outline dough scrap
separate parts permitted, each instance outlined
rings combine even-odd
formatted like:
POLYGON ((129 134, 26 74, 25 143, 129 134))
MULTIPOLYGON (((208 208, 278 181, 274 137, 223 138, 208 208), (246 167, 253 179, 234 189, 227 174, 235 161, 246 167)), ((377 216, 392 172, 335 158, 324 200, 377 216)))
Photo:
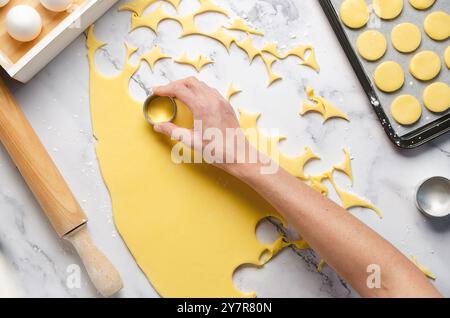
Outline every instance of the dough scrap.
POLYGON ((405 77, 402 67, 398 63, 391 61, 386 61, 377 66, 374 75, 374 81, 377 87, 384 92, 390 93, 399 90, 403 86, 405 77))
POLYGON ((436 82, 426 87, 423 94, 423 98, 424 104, 428 110, 437 113, 441 113, 447 111, 450 107, 450 88, 447 83, 440 82, 436 82))
POLYGON ((426 267, 418 263, 416 256, 412 255, 410 259, 419 270, 427 277, 433 280, 436 280, 437 278, 432 272, 431 270, 430 270, 426 267))
POLYGON ((422 35, 420 30, 415 24, 409 23, 401 23, 393 28, 391 35, 391 40, 393 45, 395 49, 402 53, 409 53, 414 51, 420 46, 422 39, 422 35))
POLYGON ((300 110, 300 115, 304 115, 310 112, 316 112, 320 114, 323 118, 325 122, 332 118, 340 118, 349 121, 349 119, 347 115, 341 111, 335 106, 330 102, 324 98, 319 96, 316 96, 313 89, 308 86, 306 90, 307 92, 308 99, 314 103, 312 104, 305 102, 301 111, 300 110))
POLYGON ((395 18, 399 16, 401 13, 403 9, 403 0, 373 0, 373 8, 377 16, 381 18, 381 19, 390 20, 395 18))
POLYGON ((351 193, 345 191, 339 188, 336 183, 332 175, 333 174, 329 174, 329 179, 340 199, 343 207, 348 210, 349 210, 356 207, 361 207, 369 209, 375 212, 381 220, 383 217, 381 211, 372 204, 362 199, 351 193))
POLYGON ((256 56, 261 55, 261 50, 255 47, 253 43, 253 39, 249 36, 247 36, 244 40, 236 42, 235 43, 238 47, 242 49, 248 56, 250 63, 252 63, 256 56))
POLYGON ((450 15, 445 12, 441 11, 437 11, 428 15, 425 19, 424 23, 424 27, 425 31, 431 39, 438 41, 444 41, 450 37, 450 15))
POLYGON ((167 55, 162 53, 160 46, 156 46, 151 49, 151 50, 144 54, 140 57, 140 60, 145 60, 149 65, 152 71, 154 70, 154 67, 156 63, 162 59, 170 59, 171 57, 167 55))
POLYGON ((394 99, 391 105, 391 115, 399 124, 404 125, 411 125, 417 122, 420 118, 422 114, 422 108, 417 98, 411 95, 401 95, 394 99))
POLYGON ((366 25, 369 20, 370 13, 369 8, 365 0, 345 0, 340 7, 340 17, 343 23, 348 27, 353 29, 357 29, 361 28, 366 25))
MULTIPOLYGON (((141 16, 145 10, 145 9, 149 7, 160 0, 135 0, 126 3, 119 7, 119 11, 130 11, 135 13, 136 15, 141 16)), ((181 0, 162 0, 164 1, 171 4, 175 9, 178 9, 179 5, 181 2, 181 0)))
POLYGON ((246 33, 260 36, 264 36, 264 33, 251 28, 248 26, 246 24, 245 20, 241 18, 237 18, 230 24, 231 25, 225 28, 229 30, 241 31, 246 33))
POLYGON ((431 7, 435 2, 435 0, 409 0, 409 3, 416 9, 421 10, 425 10, 431 7))
POLYGON ((414 56, 411 60, 409 69, 411 74, 417 79, 422 81, 426 81, 434 79, 441 71, 441 61, 439 55, 432 51, 421 51, 414 56))
POLYGON ((333 166, 333 169, 341 172, 347 175, 353 184, 353 175, 351 163, 351 159, 350 154, 348 150, 344 148, 343 150, 344 154, 345 157, 343 162, 341 164, 333 166))
POLYGON ((195 59, 193 59, 193 60, 188 57, 187 53, 184 53, 181 57, 175 60, 176 63, 182 64, 189 65, 193 67, 198 71, 196 72, 200 72, 202 68, 208 65, 213 63, 213 61, 208 58, 203 56, 204 55, 200 55, 195 59))
POLYGON ((230 101, 232 97, 242 92, 242 90, 238 89, 235 88, 233 84, 234 83, 230 83, 228 87, 228 88, 226 96, 227 101, 230 101))
POLYGON ((275 82, 282 79, 282 77, 281 76, 274 73, 272 68, 273 64, 278 60, 274 57, 270 56, 260 55, 265 65, 269 78, 269 82, 268 86, 272 85, 275 82))
POLYGON ((450 47, 449 45, 445 51, 444 56, 445 63, 448 69, 450 69, 450 47))
POLYGON ((374 61, 378 60, 383 57, 386 52, 387 48, 387 42, 384 36, 381 32, 374 30, 366 31, 359 36, 357 40, 357 48, 360 55, 365 59, 369 61, 374 61))

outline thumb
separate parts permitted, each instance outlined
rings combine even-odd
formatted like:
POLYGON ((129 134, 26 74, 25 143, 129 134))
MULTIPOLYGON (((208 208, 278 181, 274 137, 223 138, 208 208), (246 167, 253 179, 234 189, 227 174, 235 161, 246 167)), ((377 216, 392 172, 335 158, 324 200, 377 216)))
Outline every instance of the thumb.
POLYGON ((154 125, 154 130, 157 132, 167 136, 176 141, 182 142, 188 146, 188 147, 192 147, 192 134, 191 130, 184 128, 182 128, 170 122, 167 122, 163 123, 159 123, 154 125))

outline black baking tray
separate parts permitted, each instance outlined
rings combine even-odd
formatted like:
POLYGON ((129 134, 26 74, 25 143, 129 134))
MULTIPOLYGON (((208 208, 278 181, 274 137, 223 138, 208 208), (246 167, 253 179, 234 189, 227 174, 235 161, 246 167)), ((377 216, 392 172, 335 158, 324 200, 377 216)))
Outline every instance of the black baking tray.
POLYGON ((358 78, 366 94, 386 133, 391 141, 398 147, 406 149, 411 149, 416 148, 429 142, 438 137, 450 132, 450 113, 443 116, 429 123, 403 135, 397 134, 390 120, 382 106, 379 98, 375 90, 356 53, 353 48, 341 22, 336 10, 330 0, 318 0, 328 19, 358 78))

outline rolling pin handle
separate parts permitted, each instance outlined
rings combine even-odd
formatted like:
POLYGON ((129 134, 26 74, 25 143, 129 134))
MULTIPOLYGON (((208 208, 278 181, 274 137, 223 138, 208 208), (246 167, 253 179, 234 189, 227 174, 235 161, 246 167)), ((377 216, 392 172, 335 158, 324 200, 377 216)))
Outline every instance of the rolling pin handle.
POLYGON ((63 237, 72 243, 79 255, 83 263, 92 282, 98 291, 105 297, 110 297, 119 291, 123 286, 123 284, 119 273, 108 259, 95 245, 88 232, 86 224, 85 224, 63 237))

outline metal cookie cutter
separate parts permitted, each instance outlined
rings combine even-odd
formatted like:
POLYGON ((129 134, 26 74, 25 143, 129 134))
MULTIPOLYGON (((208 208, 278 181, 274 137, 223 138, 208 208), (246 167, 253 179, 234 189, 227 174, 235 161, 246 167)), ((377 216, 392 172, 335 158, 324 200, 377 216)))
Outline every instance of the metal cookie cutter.
POLYGON ((437 176, 426 180, 418 187, 416 195, 416 204, 418 208, 421 212, 427 216, 435 218, 439 218, 446 217, 450 215, 450 180, 444 177, 437 176))
POLYGON ((149 114, 149 110, 151 106, 152 102, 154 102, 156 99, 163 98, 169 99, 172 106, 172 113, 170 117, 164 122, 171 122, 176 118, 177 112, 177 105, 175 99, 171 97, 164 97, 156 95, 152 93, 151 93, 144 102, 143 108, 144 116, 148 123, 153 126, 154 125, 158 123, 160 123, 154 121, 149 114))

